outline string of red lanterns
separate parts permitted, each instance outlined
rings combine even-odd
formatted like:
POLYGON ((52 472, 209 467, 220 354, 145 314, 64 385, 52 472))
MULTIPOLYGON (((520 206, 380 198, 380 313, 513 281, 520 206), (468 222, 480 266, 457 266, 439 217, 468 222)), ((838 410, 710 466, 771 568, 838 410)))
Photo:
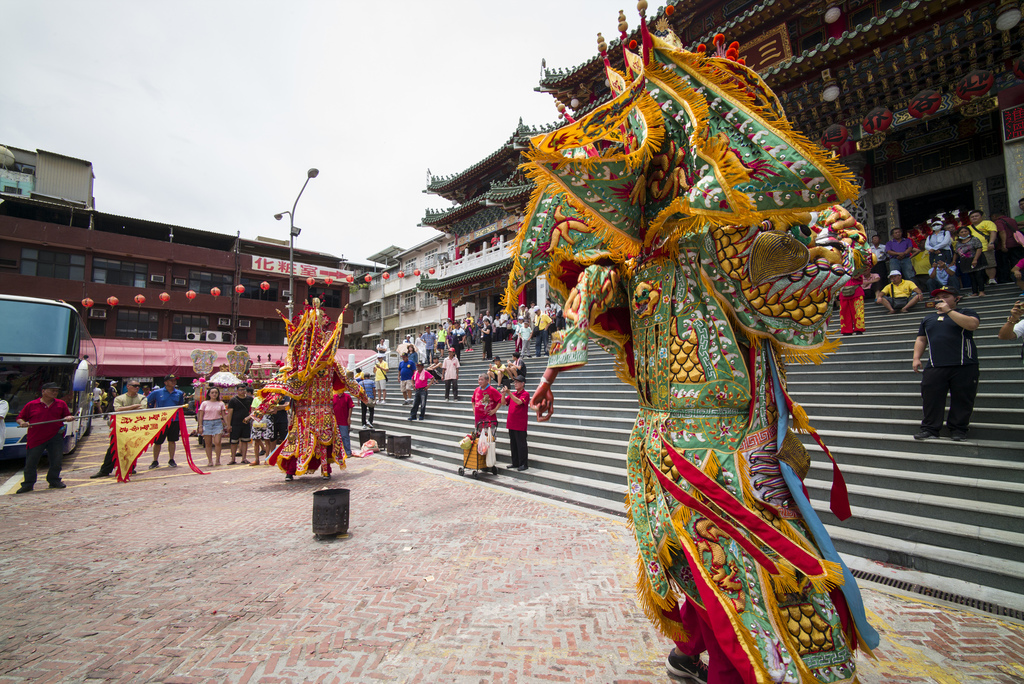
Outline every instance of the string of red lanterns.
MULTIPOLYGON (((82 308, 91 309, 95 304, 95 300, 85 296, 81 301, 82 308)), ((169 292, 161 292, 157 297, 163 304, 172 300, 169 292)), ((146 302, 146 296, 140 293, 134 296, 134 302, 140 306, 146 302)), ((105 302, 112 307, 119 305, 119 299, 115 296, 109 296, 105 302)), ((190 289, 184 293, 186 298, 191 301, 196 298, 198 292, 190 289)), ((233 289, 239 295, 245 294, 247 287, 239 283, 233 289)), ((212 287, 209 294, 214 297, 218 297, 223 293, 219 287, 212 287)), ((271 284, 263 280, 259 285, 260 289, 265 292, 271 288, 271 284)), ((309 277, 305 280, 310 287, 315 286, 317 280, 313 277, 309 277)), ((336 279, 332 277, 324 277, 325 286, 330 286, 336 279)), ((349 275, 344 278, 349 283, 353 283, 355 279, 353 275, 349 275)), ((371 282, 369 274, 366 278, 366 282, 371 282)), ((385 278, 390 277, 385 273, 385 278)), ((418 269, 415 275, 419 275, 418 269)), ((404 277, 404 273, 399 275, 404 277)))

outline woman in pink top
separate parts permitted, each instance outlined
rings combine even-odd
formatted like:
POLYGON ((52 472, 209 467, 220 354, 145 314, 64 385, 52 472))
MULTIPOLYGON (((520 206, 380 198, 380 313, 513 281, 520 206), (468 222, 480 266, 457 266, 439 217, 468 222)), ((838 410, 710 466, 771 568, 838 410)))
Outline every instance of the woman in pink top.
POLYGON ((416 421, 416 414, 418 409, 420 414, 419 418, 421 421, 425 420, 425 407, 426 409, 428 387, 436 381, 432 374, 426 370, 422 361, 416 363, 416 370, 413 375, 414 393, 414 401, 408 421, 416 421))
POLYGON ((224 425, 228 423, 230 415, 230 411, 220 397, 220 390, 215 387, 208 390, 206 400, 202 402, 197 412, 199 434, 204 440, 208 466, 220 465, 224 425), (216 458, 215 463, 212 457, 212 453, 214 446, 216 450, 216 458))

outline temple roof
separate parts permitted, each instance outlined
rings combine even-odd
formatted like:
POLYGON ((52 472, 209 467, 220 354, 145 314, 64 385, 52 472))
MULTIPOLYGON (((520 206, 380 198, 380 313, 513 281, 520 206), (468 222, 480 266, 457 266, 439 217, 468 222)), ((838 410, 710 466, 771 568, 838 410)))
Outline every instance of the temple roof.
POLYGON ((490 184, 490 188, 471 200, 448 209, 437 210, 427 209, 420 225, 429 225, 441 230, 455 222, 469 217, 484 207, 499 206, 504 207, 524 203, 528 198, 534 187, 533 183, 525 180, 518 172, 514 172, 502 181, 494 181, 490 184))
POLYGON ((428 194, 437 194, 456 201, 465 202, 479 194, 473 191, 487 175, 496 173, 505 178, 518 167, 520 150, 525 149, 530 138, 555 129, 558 124, 549 124, 537 127, 525 125, 520 118, 517 128, 502 145, 484 158, 458 173, 446 176, 430 176, 430 180, 424 192, 428 194))
POLYGON ((501 260, 467 271, 446 278, 432 279, 424 275, 417 286, 420 291, 436 292, 450 289, 454 287, 486 278, 511 269, 512 259, 508 257, 501 260))

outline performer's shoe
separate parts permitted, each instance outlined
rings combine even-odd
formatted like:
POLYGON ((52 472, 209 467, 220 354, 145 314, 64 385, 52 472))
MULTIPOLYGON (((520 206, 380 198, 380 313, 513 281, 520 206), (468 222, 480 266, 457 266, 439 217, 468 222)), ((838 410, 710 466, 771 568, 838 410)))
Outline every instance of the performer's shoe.
POLYGON ((176 462, 172 459, 168 461, 168 467, 174 468, 178 467, 176 463, 176 462))
POLYGON ((293 481, 294 479, 293 475, 288 474, 285 478, 286 481, 293 481))
POLYGON ((516 466, 511 464, 505 467, 508 469, 515 469, 518 467, 516 466))
POLYGON ((321 473, 322 478, 325 479, 331 479, 331 473, 321 473))
POLYGON ((707 668, 699 658, 690 657, 680 653, 674 648, 669 654, 666 663, 668 674, 673 677, 686 680, 700 682, 707 682, 707 668))
POLYGON ((927 430, 923 430, 913 436, 915 440, 919 440, 934 439, 939 436, 927 430))
POLYGON ((27 493, 33 491, 33 485, 28 485, 22 484, 19 489, 14 493, 18 494, 27 493))
POLYGON ((63 489, 67 487, 67 485, 61 481, 48 484, 50 489, 63 489))
POLYGON ((524 465, 517 468, 517 471, 520 472, 524 471, 528 469, 528 468, 529 467, 524 465))
POLYGON ((110 476, 111 473, 106 473, 101 471, 89 477, 91 478, 89 479, 95 479, 102 478, 110 476))
POLYGON ((153 461, 148 467, 148 469, 154 469, 159 467, 159 465, 158 461, 153 461))
POLYGON ((967 434, 960 432, 953 432, 951 435, 951 440, 959 442, 967 440, 967 434))

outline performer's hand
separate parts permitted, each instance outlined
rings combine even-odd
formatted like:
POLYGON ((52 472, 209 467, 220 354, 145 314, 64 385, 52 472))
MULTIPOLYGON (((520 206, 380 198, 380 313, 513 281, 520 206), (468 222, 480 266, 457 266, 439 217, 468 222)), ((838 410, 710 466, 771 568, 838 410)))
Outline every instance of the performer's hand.
POLYGON ((530 408, 534 409, 539 422, 547 422, 553 414, 554 399, 550 384, 546 383, 541 383, 536 389, 530 402, 530 408))
POLYGON ((919 359, 914 359, 913 362, 913 368, 915 372, 922 372, 922 361, 919 359))
POLYGON ((949 312, 950 308, 945 300, 939 299, 935 304, 935 309, 937 313, 944 314, 949 312))

